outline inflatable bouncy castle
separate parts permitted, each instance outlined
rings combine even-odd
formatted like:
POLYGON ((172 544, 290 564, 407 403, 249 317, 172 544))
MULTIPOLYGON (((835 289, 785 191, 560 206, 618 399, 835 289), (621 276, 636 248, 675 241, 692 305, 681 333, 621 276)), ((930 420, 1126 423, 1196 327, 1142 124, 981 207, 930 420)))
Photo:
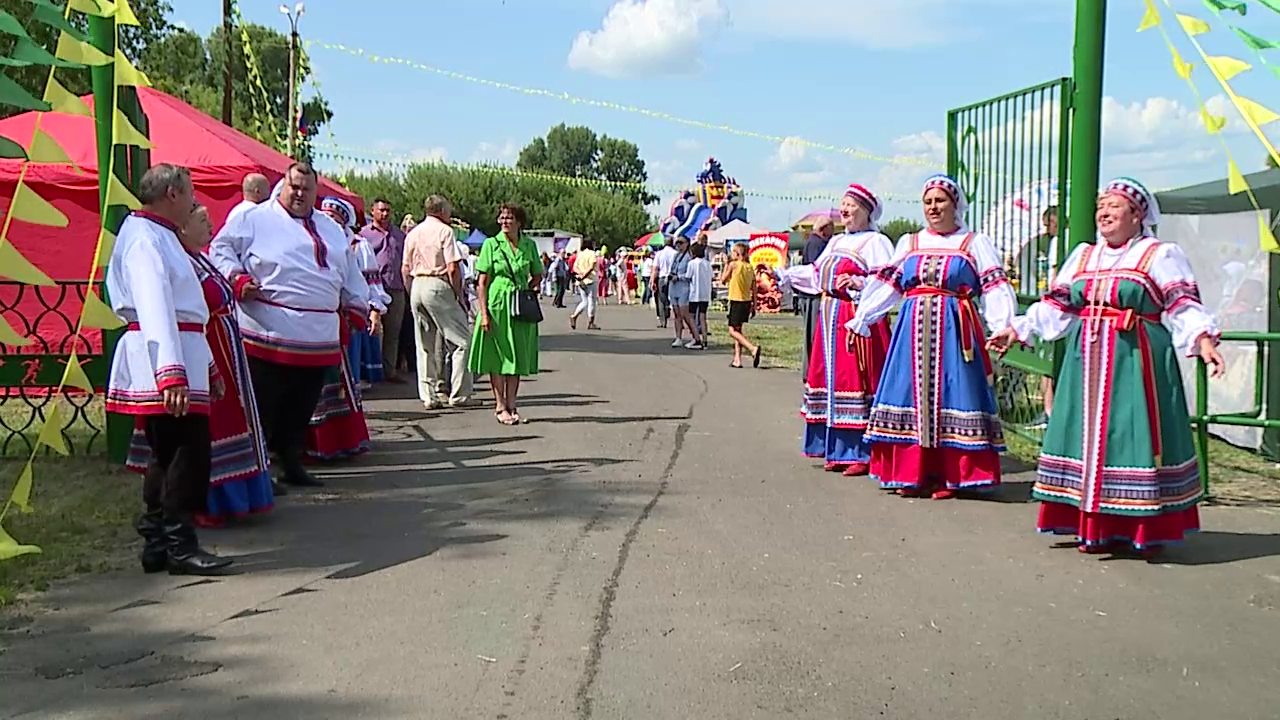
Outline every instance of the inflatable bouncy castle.
POLYGON ((668 216, 660 225, 660 231, 667 236, 682 236, 693 239, 701 232, 708 232, 719 228, 733 220, 748 221, 742 191, 734 179, 725 175, 719 162, 713 158, 709 158, 697 178, 698 186, 682 192, 672 205, 668 216))

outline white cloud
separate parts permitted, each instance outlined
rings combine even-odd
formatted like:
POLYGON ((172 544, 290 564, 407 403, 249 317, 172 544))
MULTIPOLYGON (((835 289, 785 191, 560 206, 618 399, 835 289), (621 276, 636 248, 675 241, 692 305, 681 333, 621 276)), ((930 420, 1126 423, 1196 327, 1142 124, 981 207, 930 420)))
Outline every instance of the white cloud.
POLYGON ((582 32, 575 38, 568 56, 568 67, 610 77, 692 73, 700 69, 699 47, 711 30, 727 16, 723 0, 619 0, 608 11, 599 30, 582 32))
POLYGON ((956 42, 960 38, 978 36, 994 21, 1033 21, 1070 20, 1070 7, 1063 0, 921 0, 727 0, 734 28, 762 36, 845 42, 872 49, 903 49, 937 46, 956 42))
POLYGON ((470 162, 481 163, 494 163, 506 165, 514 163, 518 157, 521 147, 513 140, 509 139, 501 143, 483 142, 479 143, 470 158, 470 162))
POLYGON ((695 139, 683 139, 677 140, 675 144, 675 150, 682 152, 693 152, 701 150, 703 145, 695 139))
POLYGON ((376 141, 370 148, 375 151, 374 159, 391 159, 403 162, 442 162, 447 160, 448 152, 446 148, 441 146, 422 146, 395 140, 384 140, 376 141))

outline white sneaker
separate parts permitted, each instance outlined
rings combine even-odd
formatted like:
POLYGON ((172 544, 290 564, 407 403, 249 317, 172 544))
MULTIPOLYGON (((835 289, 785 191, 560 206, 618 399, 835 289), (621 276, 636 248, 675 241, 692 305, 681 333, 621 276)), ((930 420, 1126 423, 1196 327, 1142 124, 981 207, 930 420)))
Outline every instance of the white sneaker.
POLYGON ((674 348, 678 348, 684 346, 685 342, 682 338, 677 338, 672 342, 671 347, 674 348))
POLYGON ((683 345, 687 349, 701 349, 702 345, 695 340, 691 340, 683 345))

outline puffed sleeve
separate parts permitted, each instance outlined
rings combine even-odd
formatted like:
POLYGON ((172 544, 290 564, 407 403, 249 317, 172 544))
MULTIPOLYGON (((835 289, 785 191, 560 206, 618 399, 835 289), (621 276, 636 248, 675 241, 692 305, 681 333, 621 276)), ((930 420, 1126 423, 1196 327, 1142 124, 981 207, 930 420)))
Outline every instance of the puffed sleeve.
POLYGON ((857 309, 853 318, 845 324, 846 329, 863 336, 870 336, 870 327, 890 312, 902 296, 902 266, 910 251, 912 234, 906 234, 900 238, 892 255, 866 282, 861 293, 857 309))
POLYGON ((1066 334, 1077 314, 1071 300, 1071 285, 1079 269, 1086 245, 1082 245, 1076 247, 1058 270, 1048 291, 1041 300, 1029 306, 1024 314, 1013 318, 1012 326, 1021 342, 1031 344, 1034 336, 1046 341, 1053 341, 1066 334))
POLYGON ((153 234, 146 234, 130 245, 122 258, 140 332, 152 365, 157 389, 161 391, 174 387, 185 387, 189 385, 178 327, 178 322, 168 267, 158 239, 153 234))
POLYGON ((381 276, 380 267, 375 253, 367 241, 360 239, 354 246, 354 250, 361 273, 365 280, 369 290, 369 305, 380 313, 384 312, 391 301, 391 297, 385 290, 381 276))
POLYGON ((1217 318, 1205 308, 1201 301, 1200 292, 1189 261, 1183 250, 1174 243, 1162 242, 1150 268, 1150 277, 1159 286, 1164 302, 1164 322, 1173 335, 1174 344, 1192 358, 1198 354, 1197 344, 1201 338, 1207 336, 1216 344, 1221 334, 1217 318))
POLYGON ((970 246, 972 256, 979 272, 980 296, 983 317, 990 331, 995 332, 1009 327, 1017 312, 1017 298, 1013 288, 1008 279, 992 240, 983 233, 976 233, 973 237, 970 246))
POLYGON ((343 308, 358 312, 363 316, 371 306, 370 293, 369 287, 360 268, 359 262, 353 249, 348 245, 342 256, 342 284, 340 292, 340 302, 343 308))

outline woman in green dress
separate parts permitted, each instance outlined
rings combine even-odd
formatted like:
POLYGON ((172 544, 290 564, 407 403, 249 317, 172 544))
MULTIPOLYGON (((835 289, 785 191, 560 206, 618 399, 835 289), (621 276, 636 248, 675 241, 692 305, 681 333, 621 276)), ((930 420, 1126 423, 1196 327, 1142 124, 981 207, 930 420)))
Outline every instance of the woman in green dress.
POLYGON ((503 425, 514 425, 522 422, 517 410, 517 400, 521 378, 537 374, 539 347, 537 323, 513 319, 512 314, 517 289, 538 290, 543 268, 535 242, 520 233, 527 226, 528 216, 522 207, 509 203, 501 206, 498 213, 499 234, 486 240, 475 263, 475 271, 478 275, 478 313, 468 360, 469 369, 476 374, 488 374, 496 405, 495 418, 503 425))
POLYGON ((1216 348, 1219 332, 1216 319, 1204 308, 1188 258, 1177 245, 1152 236, 1160 214, 1155 198, 1138 182, 1122 177, 1108 184, 1097 201, 1096 220, 1100 241, 1078 245, 1063 264, 1046 296, 1013 321, 1012 327, 990 337, 989 348, 1003 353, 1013 342, 1028 342, 1033 334, 1047 341, 1066 338, 1066 353, 1042 447, 1033 497, 1042 502, 1037 528, 1040 532, 1075 535, 1082 553, 1108 552, 1130 546, 1148 557, 1200 527, 1197 505, 1202 495, 1177 350, 1210 364, 1213 377, 1222 374, 1223 360, 1216 348))

